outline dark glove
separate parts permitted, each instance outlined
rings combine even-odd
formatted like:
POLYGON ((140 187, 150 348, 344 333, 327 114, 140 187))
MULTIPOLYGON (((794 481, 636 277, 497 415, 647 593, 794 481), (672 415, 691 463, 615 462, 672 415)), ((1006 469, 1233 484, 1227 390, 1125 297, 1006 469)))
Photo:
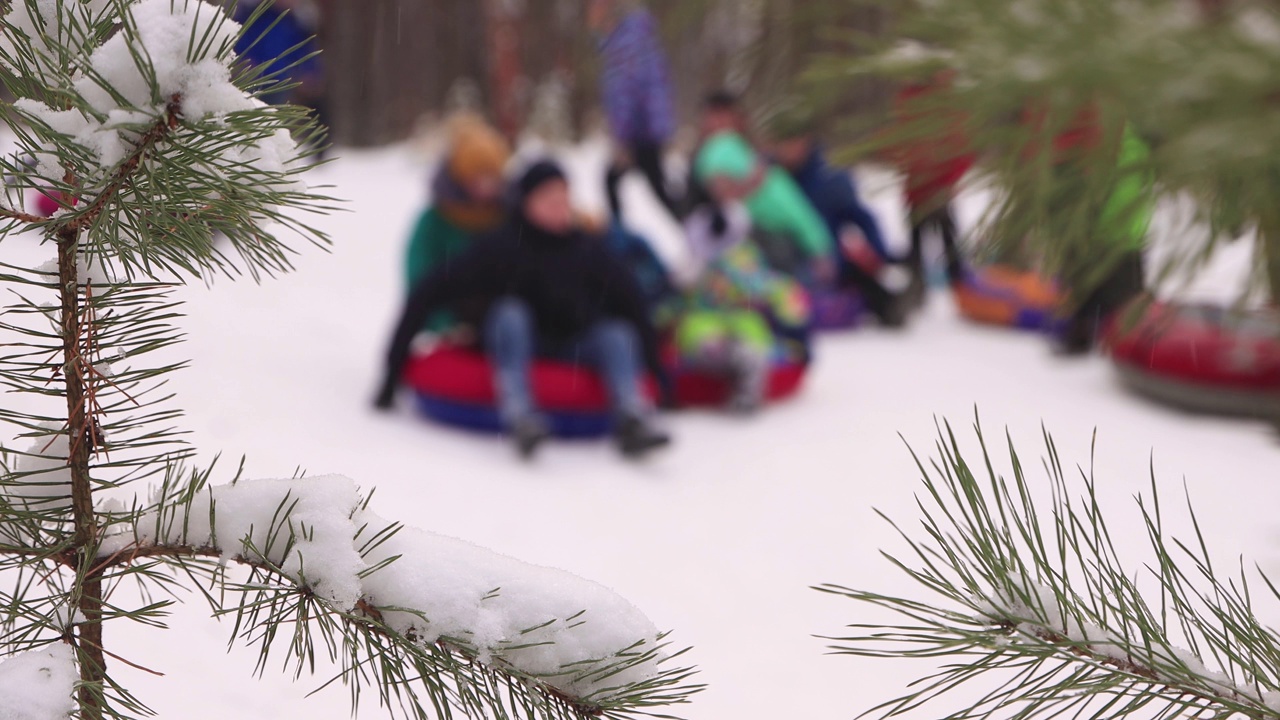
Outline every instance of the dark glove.
POLYGON ((388 378, 383 384, 375 400, 375 407, 380 410, 388 410, 393 407, 398 384, 392 378, 388 378))

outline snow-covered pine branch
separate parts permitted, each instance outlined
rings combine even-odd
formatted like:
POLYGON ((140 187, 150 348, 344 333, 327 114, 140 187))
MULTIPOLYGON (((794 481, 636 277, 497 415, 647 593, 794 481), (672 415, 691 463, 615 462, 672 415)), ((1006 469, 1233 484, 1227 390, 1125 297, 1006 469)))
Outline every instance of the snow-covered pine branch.
POLYGON ((981 463, 968 463, 949 425, 937 445, 938 459, 919 468, 925 480, 923 538, 898 530, 911 548, 910 558, 889 556, 890 561, 933 596, 916 600, 828 584, 817 589, 893 612, 902 624, 857 624, 849 635, 831 638, 836 653, 881 658, 941 658, 949 661, 902 696, 871 711, 883 717, 937 701, 946 702, 963 687, 979 680, 983 691, 942 712, 945 718, 966 718, 997 711, 1027 718, 1053 717, 1064 713, 1112 717, 1224 717, 1236 714, 1255 719, 1280 719, 1280 636, 1256 617, 1254 597, 1280 598, 1275 587, 1263 577, 1262 591, 1254 595, 1248 574, 1225 576, 1216 571, 1200 529, 1189 543, 1167 535, 1154 476, 1150 497, 1138 501, 1150 544, 1150 556, 1140 572, 1129 571, 1116 550, 1090 472, 1084 471, 1083 493, 1068 485, 1055 444, 1046 433, 1049 503, 1043 503, 1010 443, 1011 480, 998 475, 980 430, 981 463))
MULTIPOLYGON (((647 705, 680 702, 696 688, 681 685, 691 671, 673 666, 663 635, 629 602, 602 586, 558 570, 533 566, 462 541, 391 523, 372 512, 353 481, 338 475, 290 480, 258 480, 211 487, 198 484, 163 488, 131 527, 111 528, 98 553, 102 562, 126 564, 155 558, 178 564, 189 558, 217 558, 220 563, 240 562, 291 582, 278 589, 315 598, 324 611, 353 623, 366 625, 392 642, 413 645, 411 652, 444 650, 495 672, 507 684, 528 686, 544 700, 563 703, 587 715, 623 713, 647 705)), ((261 581, 244 584, 244 593, 261 592, 261 581)), ((465 686, 470 670, 451 679, 465 686)), ((281 624, 295 621, 293 615, 272 622, 281 624)), ((425 693, 434 693, 434 685, 423 683, 425 693)))

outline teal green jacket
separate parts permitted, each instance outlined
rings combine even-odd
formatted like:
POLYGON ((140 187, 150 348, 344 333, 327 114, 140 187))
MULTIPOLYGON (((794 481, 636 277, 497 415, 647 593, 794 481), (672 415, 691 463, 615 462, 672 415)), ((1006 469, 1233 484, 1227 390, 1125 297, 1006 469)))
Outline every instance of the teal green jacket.
MULTIPOLYGON (((793 238, 810 258, 825 258, 834 255, 835 242, 826 223, 789 174, 782 169, 775 166, 769 168, 762 186, 744 202, 754 222, 760 229, 770 232, 786 234, 793 238)), ((737 180, 744 180, 750 177, 760 159, 745 140, 735 133, 726 132, 715 136, 707 141, 695 159, 695 175, 702 183, 707 184, 715 177, 727 177, 737 180)))
MULTIPOLYGON (((447 220, 438 209, 432 208, 423 212, 414 229, 406 254, 405 267, 406 294, 422 278, 455 260, 472 243, 472 236, 447 220)), ((456 316, 446 311, 441 311, 428 318, 423 330, 437 333, 449 330, 457 324, 456 316)))

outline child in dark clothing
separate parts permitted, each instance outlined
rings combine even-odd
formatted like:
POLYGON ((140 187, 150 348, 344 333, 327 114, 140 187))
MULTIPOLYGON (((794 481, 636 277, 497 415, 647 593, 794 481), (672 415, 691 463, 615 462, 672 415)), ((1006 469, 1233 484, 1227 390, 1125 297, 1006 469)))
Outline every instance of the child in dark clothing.
POLYGON ((914 276, 908 293, 918 303, 923 302, 927 285, 924 266, 923 245, 927 234, 932 233, 940 237, 946 256, 949 281, 954 285, 964 282, 967 271, 957 243, 958 237, 952 206, 957 186, 976 162, 976 156, 970 151, 963 116, 938 104, 953 81, 951 75, 942 72, 929 81, 908 86, 898 96, 895 109, 900 122, 906 124, 928 124, 937 127, 927 138, 908 143, 897 149, 898 160, 907 180, 905 193, 911 224, 911 249, 907 260, 914 276))
POLYGON ((620 450, 628 457, 640 457, 671 442, 668 436, 652 428, 646 418, 649 408, 642 391, 642 368, 647 368, 663 391, 664 401, 670 402, 671 384, 661 363, 658 342, 642 293, 630 273, 611 254, 603 242, 578 230, 563 170, 551 162, 534 164, 518 182, 516 206, 504 228, 478 241, 454 262, 449 272, 434 272, 419 281, 407 302, 388 354, 386 374, 376 405, 390 408, 413 341, 425 318, 440 307, 470 299, 482 299, 488 307, 484 322, 484 344, 493 365, 501 413, 522 456, 530 457, 549 436, 549 426, 535 405, 528 376, 535 355, 591 364, 603 376, 617 420, 616 435, 620 450))
POLYGON ((895 295, 882 285, 875 276, 850 258, 842 243, 846 229, 852 226, 859 230, 869 245, 882 260, 893 263, 896 259, 888 251, 879 224, 860 199, 852 176, 848 171, 835 168, 828 163, 822 148, 813 133, 814 119, 801 105, 774 117, 769 129, 776 161, 787 170, 826 224, 835 243, 834 258, 837 269, 836 283, 839 288, 858 291, 869 308, 886 327, 900 327, 906 323, 907 310, 904 298, 895 295))

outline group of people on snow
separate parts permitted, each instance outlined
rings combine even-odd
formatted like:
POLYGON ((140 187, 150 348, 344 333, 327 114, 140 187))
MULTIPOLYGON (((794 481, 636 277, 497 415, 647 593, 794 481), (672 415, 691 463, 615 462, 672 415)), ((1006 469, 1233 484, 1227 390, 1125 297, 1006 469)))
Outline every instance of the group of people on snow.
MULTIPOLYGON (((653 17, 638 3, 592 0, 589 16, 604 58, 603 101, 616 152, 603 180, 611 217, 603 221, 575 212, 565 170, 547 158, 530 163, 509 180, 512 151, 503 136, 476 115, 454 119, 448 153, 432 182, 433 203, 416 225, 406 261, 407 300, 393 337, 376 406, 390 408, 417 338, 426 332, 440 341, 479 347, 490 359, 501 418, 521 456, 531 457, 552 433, 530 386, 530 369, 536 357, 556 359, 594 369, 608 390, 618 447, 627 457, 642 457, 671 443, 653 421, 653 405, 676 407, 673 370, 686 367, 719 374, 731 384, 728 408, 750 414, 764 403, 770 368, 781 359, 802 364, 810 360, 810 292, 857 293, 884 328, 900 328, 923 301, 927 286, 923 248, 928 235, 937 235, 945 247, 949 283, 967 283, 970 273, 959 250, 952 202, 960 181, 976 161, 957 129, 945 129, 933 143, 905 148, 894 156, 905 177, 912 245, 904 257, 891 253, 876 218, 860 197, 851 172, 829 164, 813 118, 800 106, 777 114, 757 137, 734 95, 719 90, 706 97, 686 180, 669 183, 663 159, 676 129, 669 74, 653 17), (644 238, 627 228, 618 186, 632 169, 642 172, 662 206, 682 225, 695 270, 677 279, 644 238), (862 238, 877 263, 906 265, 911 281, 893 291, 847 245, 854 236, 862 238), (646 376, 657 388, 656 401, 646 393, 646 376)), ((1123 268, 1074 319, 1065 341, 1075 349, 1089 345, 1099 317, 1141 290, 1141 255, 1134 268, 1123 268)), ((899 114, 950 80, 942 76, 903 91, 899 114)))

